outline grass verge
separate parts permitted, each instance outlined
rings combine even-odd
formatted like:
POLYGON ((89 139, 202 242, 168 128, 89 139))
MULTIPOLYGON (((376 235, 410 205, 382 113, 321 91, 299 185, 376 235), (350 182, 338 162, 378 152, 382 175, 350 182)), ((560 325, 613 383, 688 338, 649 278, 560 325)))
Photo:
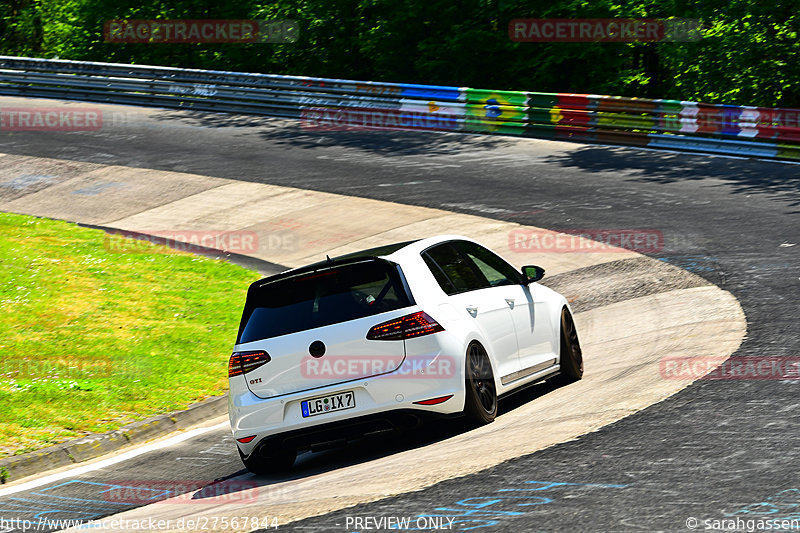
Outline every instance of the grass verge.
POLYGON ((227 366, 248 284, 260 277, 258 273, 232 264, 139 242, 132 253, 116 253, 106 233, 69 223, 0 212, 0 305, 3 317, 0 323, 0 457, 26 452, 84 435, 116 429, 130 422, 164 412, 181 409, 198 400, 223 393, 227 387, 227 366))

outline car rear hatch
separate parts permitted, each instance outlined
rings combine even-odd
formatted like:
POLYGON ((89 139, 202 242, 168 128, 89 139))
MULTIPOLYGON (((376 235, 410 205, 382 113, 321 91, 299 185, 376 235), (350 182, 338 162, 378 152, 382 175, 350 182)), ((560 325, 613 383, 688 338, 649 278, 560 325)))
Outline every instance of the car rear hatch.
POLYGON ((255 282, 249 289, 235 350, 244 360, 254 352, 260 364, 243 365, 245 379, 251 392, 263 399, 327 386, 390 372, 397 369, 405 358, 404 340, 372 340, 367 338, 374 327, 417 311, 399 266, 383 259, 371 258, 338 263, 333 261, 255 282))

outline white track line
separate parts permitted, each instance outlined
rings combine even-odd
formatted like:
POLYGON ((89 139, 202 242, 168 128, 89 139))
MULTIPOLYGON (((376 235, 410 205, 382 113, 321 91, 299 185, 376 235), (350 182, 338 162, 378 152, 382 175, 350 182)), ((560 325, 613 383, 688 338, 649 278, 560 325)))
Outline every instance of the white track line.
POLYGON ((168 447, 203 434, 229 427, 230 422, 226 421, 213 426, 197 428, 159 442, 152 443, 107 459, 69 469, 65 471, 39 478, 10 487, 0 488, 0 497, 31 489, 70 477, 74 477, 110 466, 130 459, 140 455, 168 447))

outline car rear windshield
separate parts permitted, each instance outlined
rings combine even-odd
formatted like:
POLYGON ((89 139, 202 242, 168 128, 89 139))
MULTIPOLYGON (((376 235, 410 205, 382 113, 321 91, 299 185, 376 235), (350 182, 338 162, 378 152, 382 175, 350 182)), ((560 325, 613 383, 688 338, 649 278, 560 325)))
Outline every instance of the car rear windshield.
POLYGON ((246 303, 238 336, 237 343, 244 343, 293 333, 365 317, 410 306, 412 301, 402 282, 398 266, 387 261, 375 259, 351 264, 336 266, 270 282, 250 290, 246 303))

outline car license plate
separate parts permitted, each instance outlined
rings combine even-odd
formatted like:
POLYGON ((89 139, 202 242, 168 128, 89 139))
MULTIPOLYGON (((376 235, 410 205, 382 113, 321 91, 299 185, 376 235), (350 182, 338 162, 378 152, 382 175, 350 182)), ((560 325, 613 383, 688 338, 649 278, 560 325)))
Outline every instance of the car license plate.
POLYGON ((348 392, 339 393, 302 401, 301 404, 302 416, 307 417, 353 408, 355 407, 354 391, 346 391, 348 392))

